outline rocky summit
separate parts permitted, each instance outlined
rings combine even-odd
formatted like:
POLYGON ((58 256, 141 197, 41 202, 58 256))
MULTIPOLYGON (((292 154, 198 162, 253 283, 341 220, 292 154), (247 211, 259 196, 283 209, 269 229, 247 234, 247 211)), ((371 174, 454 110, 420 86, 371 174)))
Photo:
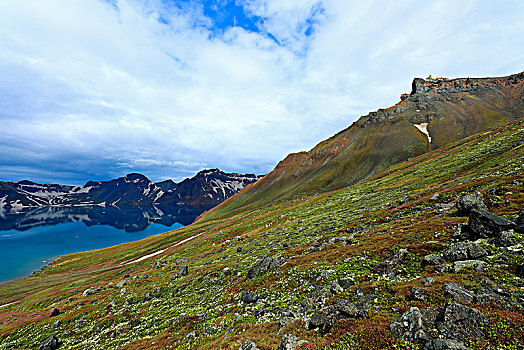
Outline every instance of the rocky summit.
MULTIPOLYGON (((289 349, 427 349, 524 349, 524 128, 521 74, 503 78, 415 80, 411 94, 405 95, 397 107, 365 117, 309 153, 289 156, 273 172, 183 228, 135 242, 99 250, 64 256, 33 276, 0 285, 0 345, 7 349, 289 349), (386 135, 396 142, 406 139, 406 151, 393 158, 369 158, 369 153, 350 153, 367 142, 368 152, 387 146, 386 135), (413 124, 427 123, 430 138, 413 124)), ((383 157, 391 157, 399 148, 385 150, 383 157)), ((171 183, 157 185, 167 191, 171 183)))

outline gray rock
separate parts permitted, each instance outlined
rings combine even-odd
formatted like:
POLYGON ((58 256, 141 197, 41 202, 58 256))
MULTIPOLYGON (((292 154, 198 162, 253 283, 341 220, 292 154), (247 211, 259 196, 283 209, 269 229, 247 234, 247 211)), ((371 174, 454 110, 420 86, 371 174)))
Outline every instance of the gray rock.
POLYGON ((120 289, 121 288, 123 288, 126 284, 127 286, 127 282, 124 280, 121 281, 116 284, 116 287, 120 289))
POLYGON ((178 272, 176 276, 178 278, 185 276, 188 274, 188 265, 185 265, 181 267, 178 272))
POLYGON ((473 209, 469 216, 469 227, 472 232, 477 236, 483 238, 494 237, 498 236, 501 232, 516 228, 516 224, 508 220, 501 217, 488 212, 484 210, 473 209))
POLYGON ((129 320, 128 325, 130 328, 133 327, 140 325, 141 321, 137 318, 131 318, 133 319, 129 320))
POLYGON ((463 302, 467 302, 469 303, 473 300, 474 294, 470 291, 456 284, 450 283, 445 283, 442 287, 442 288, 447 296, 452 296, 455 300, 463 302))
POLYGON ((467 223, 459 223, 453 235, 453 238, 461 240, 468 240, 470 237, 471 231, 470 233, 469 226, 467 223))
POLYGON ((499 236, 498 236, 494 239, 493 244, 498 247, 507 247, 515 245, 514 236, 514 234, 510 231, 502 231, 499 236))
POLYGON ((59 315, 60 313, 60 312, 58 308, 55 308, 51 311, 50 316, 50 317, 54 317, 59 315))
POLYGON ((418 307, 412 307, 407 311, 398 319, 389 325, 392 334, 395 339, 402 339, 414 343, 422 345, 430 340, 430 334, 431 324, 423 315, 418 307))
POLYGON ((241 247, 237 247, 236 251, 239 253, 243 251, 243 248, 241 247))
POLYGON ((255 343, 249 340, 247 340, 243 342, 240 347, 239 350, 259 350, 259 349, 255 343))
POLYGON ((144 296, 144 301, 149 301, 154 299, 155 297, 156 296, 151 293, 146 293, 144 296))
POLYGON ((373 272, 383 276, 393 277, 395 275, 394 270, 402 261, 407 253, 407 249, 400 249, 399 251, 386 260, 381 262, 373 267, 373 272))
POLYGON ((299 345, 299 341, 297 337, 293 335, 289 334, 284 334, 278 347, 277 346, 277 350, 295 350, 298 345, 299 345))
POLYGON ((486 262, 478 260, 467 260, 463 261, 455 261, 453 264, 453 268, 454 272, 459 272, 461 269, 469 267, 473 267, 476 271, 480 272, 484 271, 485 268, 487 264, 486 262))
POLYGON ((86 289, 83 293, 83 297, 88 296, 96 292, 100 291, 100 289, 98 288, 88 288, 90 289, 86 289))
POLYGON ((331 288, 327 286, 316 286, 314 290, 310 294, 309 296, 304 299, 301 303, 302 308, 306 312, 310 310, 320 308, 332 297, 331 288))
POLYGON ((61 322, 60 320, 56 320, 51 326, 53 328, 59 327, 61 323, 61 322))
POLYGON ((58 349, 61 344, 57 336, 56 335, 52 335, 44 340, 41 344, 38 349, 41 350, 53 350, 58 349))
POLYGON ((436 265, 435 267, 433 271, 433 272, 438 273, 449 272, 451 270, 451 266, 446 264, 436 265))
POLYGON ((319 310, 316 310, 310 320, 309 325, 309 329, 318 329, 321 334, 325 334, 329 332, 339 317, 339 313, 336 307, 331 305, 319 310))
POLYGON ((439 197, 440 199, 440 194, 438 193, 436 193, 432 195, 429 199, 431 201, 438 201, 439 197))
POLYGON ((429 254, 425 256, 424 257, 422 263, 422 267, 427 266, 433 266, 442 264, 444 261, 439 255, 435 254, 429 254))
POLYGON ((424 285, 430 285, 434 283, 435 281, 435 279, 431 277, 426 277, 428 278, 424 278, 421 283, 424 285))
POLYGON ((524 209, 521 209, 519 213, 517 218, 515 222, 516 224, 515 232, 524 233, 524 209))
POLYGON ((469 347, 465 346, 463 342, 452 339, 433 339, 427 343, 423 349, 424 350, 471 350, 469 347))
POLYGON ((411 299, 413 300, 420 301, 424 301, 425 299, 424 293, 422 288, 414 286, 411 290, 411 299))
POLYGON ((457 303, 447 302, 441 315, 436 323, 436 327, 444 338, 460 340, 463 341, 467 339, 478 338, 484 337, 488 329, 489 325, 485 316, 483 313, 477 310, 457 303))
POLYGON ((258 295, 256 293, 252 292, 247 292, 243 291, 242 294, 241 298, 244 303, 248 304, 252 303, 256 303, 259 299, 258 295))
POLYGON ((247 279, 251 279, 266 272, 267 271, 277 269, 279 264, 276 259, 273 258, 266 255, 258 261, 252 266, 248 272, 247 277, 247 279))
POLYGON ((479 191, 466 195, 458 199, 456 203, 457 210, 462 214, 469 215, 472 210, 475 209, 488 210, 487 206, 485 205, 483 196, 479 191))
POLYGON ((341 318, 363 318, 368 316, 368 312, 369 306, 364 302, 358 302, 355 304, 351 303, 348 299, 339 299, 335 301, 334 305, 336 309, 340 314, 341 318))
POLYGON ((519 302, 515 299, 515 295, 502 286, 488 280, 483 280, 481 283, 481 287, 476 290, 474 300, 476 303, 483 304, 492 304, 502 309, 508 309, 518 307, 520 306, 519 302))
POLYGON ((448 249, 443 253, 443 256, 446 261, 452 262, 457 261, 477 259, 482 258, 487 256, 487 253, 482 247, 475 243, 469 242, 460 242, 455 244, 448 249))

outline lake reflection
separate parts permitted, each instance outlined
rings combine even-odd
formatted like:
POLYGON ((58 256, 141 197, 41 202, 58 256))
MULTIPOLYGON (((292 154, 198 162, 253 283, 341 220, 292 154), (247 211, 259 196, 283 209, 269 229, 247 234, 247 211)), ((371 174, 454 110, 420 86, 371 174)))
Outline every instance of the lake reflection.
POLYGON ((56 256, 77 252, 108 247, 122 243, 134 241, 178 228, 191 223, 200 213, 183 207, 166 209, 151 207, 147 208, 131 207, 89 207, 48 207, 25 209, 21 212, 0 213, 0 283, 29 275, 44 266, 56 256))

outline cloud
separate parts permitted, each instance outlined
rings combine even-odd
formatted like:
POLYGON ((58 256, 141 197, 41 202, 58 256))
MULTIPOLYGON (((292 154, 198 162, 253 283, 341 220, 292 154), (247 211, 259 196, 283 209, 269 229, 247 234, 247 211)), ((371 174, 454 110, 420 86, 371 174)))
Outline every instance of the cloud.
POLYGON ((408 91, 413 76, 468 76, 505 75, 522 70, 524 25, 520 19, 524 6, 520 1, 505 2, 505 6, 477 1, 423 3, 414 1, 383 2, 240 0, 230 4, 211 0, 193 1, 60 1, 56 0, 38 1, 21 0, 0 2, 0 117, 2 136, 0 143, 0 178, 14 180, 25 178, 41 181, 60 179, 78 183, 91 179, 105 179, 133 171, 142 172, 155 180, 170 177, 178 181, 205 167, 218 167, 228 171, 266 173, 289 152, 308 149, 323 139, 348 126, 362 114, 397 103, 399 92, 408 91))

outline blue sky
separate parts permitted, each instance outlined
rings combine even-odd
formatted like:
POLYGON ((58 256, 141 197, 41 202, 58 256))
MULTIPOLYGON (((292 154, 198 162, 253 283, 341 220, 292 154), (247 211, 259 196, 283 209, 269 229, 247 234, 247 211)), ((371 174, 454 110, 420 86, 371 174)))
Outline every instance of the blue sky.
POLYGON ((507 75, 524 70, 524 3, 520 1, 379 1, 255 0, 220 1, 120 0, 19 0, 0 2, 0 179, 80 184, 90 180, 110 179, 131 172, 141 172, 156 181, 171 178, 178 181, 204 168, 220 168, 227 171, 267 173, 288 153, 309 149, 370 111, 396 104, 401 92, 408 92, 413 77, 440 76, 454 77, 507 75))

